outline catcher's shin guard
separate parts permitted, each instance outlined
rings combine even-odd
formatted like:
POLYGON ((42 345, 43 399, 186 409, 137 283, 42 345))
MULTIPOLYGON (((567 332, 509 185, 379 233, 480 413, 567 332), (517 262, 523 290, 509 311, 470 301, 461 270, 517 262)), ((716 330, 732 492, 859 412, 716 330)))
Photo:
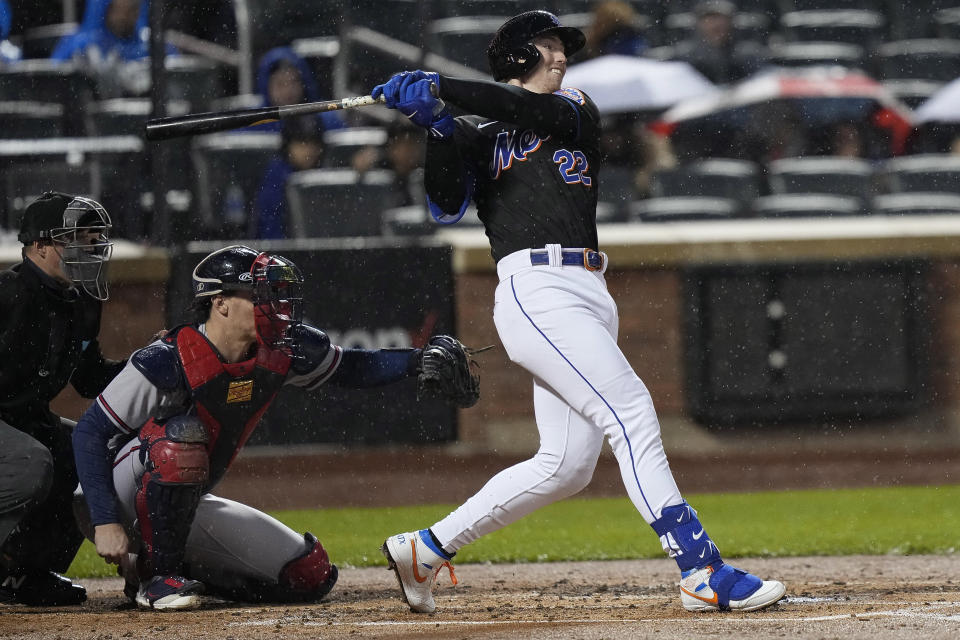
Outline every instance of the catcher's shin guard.
POLYGON ((338 577, 338 570, 336 565, 331 564, 327 553, 315 536, 308 532, 304 536, 307 549, 304 554, 288 562, 281 571, 278 578, 279 587, 278 594, 284 601, 294 601, 315 602, 321 600, 334 586, 338 577))
POLYGON ((153 575, 171 575, 180 573, 188 534, 202 493, 209 476, 209 457, 205 446, 208 440, 206 429, 198 418, 190 416, 178 416, 161 423, 150 419, 138 433, 141 442, 140 455, 146 470, 137 483, 136 508, 141 536, 148 561, 149 573, 153 575))

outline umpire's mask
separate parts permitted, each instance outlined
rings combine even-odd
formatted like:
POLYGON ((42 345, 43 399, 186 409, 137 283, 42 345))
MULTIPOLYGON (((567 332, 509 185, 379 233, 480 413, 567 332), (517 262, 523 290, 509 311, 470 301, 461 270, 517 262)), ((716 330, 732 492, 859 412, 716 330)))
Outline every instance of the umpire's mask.
POLYGON ((109 233, 112 226, 109 215, 102 205, 87 197, 75 196, 63 212, 63 227, 49 229, 49 238, 60 247, 65 274, 72 282, 94 298, 103 301, 107 300, 109 296, 106 274, 106 265, 112 254, 113 243, 109 241, 109 233))

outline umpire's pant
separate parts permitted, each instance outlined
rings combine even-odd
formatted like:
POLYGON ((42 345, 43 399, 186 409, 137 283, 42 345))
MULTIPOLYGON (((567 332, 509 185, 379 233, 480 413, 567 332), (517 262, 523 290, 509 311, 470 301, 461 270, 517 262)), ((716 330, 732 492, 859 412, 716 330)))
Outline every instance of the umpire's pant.
POLYGON ((72 497, 78 483, 71 441, 74 422, 51 415, 50 422, 37 420, 18 421, 16 427, 0 418, 0 566, 12 571, 49 570, 60 572, 66 571, 76 554, 83 539, 73 515, 72 497))

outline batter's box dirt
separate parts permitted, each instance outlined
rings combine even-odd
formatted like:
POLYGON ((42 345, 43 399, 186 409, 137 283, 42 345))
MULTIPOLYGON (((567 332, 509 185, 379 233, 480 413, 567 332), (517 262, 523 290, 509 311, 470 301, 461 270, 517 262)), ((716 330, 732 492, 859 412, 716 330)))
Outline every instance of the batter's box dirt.
POLYGON ((960 638, 960 558, 953 556, 838 557, 834 558, 738 559, 732 564, 786 583, 789 596, 777 605, 762 612, 693 614, 682 610, 676 585, 677 571, 672 560, 653 560, 517 565, 461 565, 456 568, 460 584, 454 588, 442 573, 437 594, 438 613, 427 615, 412 614, 401 599, 393 574, 384 568, 341 568, 341 581, 323 604, 304 606, 249 606, 209 600, 200 611, 177 613, 144 612, 130 606, 120 592, 120 580, 88 580, 90 599, 84 606, 58 609, 0 606, 0 637, 44 640, 78 638, 99 640, 150 637, 171 640, 205 638, 244 640, 255 638, 525 638, 650 638, 688 640, 693 636, 742 638, 751 637, 911 639, 960 638))

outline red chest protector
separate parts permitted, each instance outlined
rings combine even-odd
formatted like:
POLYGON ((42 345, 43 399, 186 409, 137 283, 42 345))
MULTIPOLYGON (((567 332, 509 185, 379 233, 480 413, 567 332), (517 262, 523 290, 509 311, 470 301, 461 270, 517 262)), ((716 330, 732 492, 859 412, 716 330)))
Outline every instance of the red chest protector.
POLYGON ((282 385, 291 364, 290 357, 280 351, 270 349, 261 344, 255 357, 243 362, 231 364, 223 362, 214 347, 201 333, 191 326, 184 326, 177 333, 175 340, 180 361, 198 416, 208 429, 209 441, 207 448, 210 459, 210 488, 217 483, 250 436, 282 385))

